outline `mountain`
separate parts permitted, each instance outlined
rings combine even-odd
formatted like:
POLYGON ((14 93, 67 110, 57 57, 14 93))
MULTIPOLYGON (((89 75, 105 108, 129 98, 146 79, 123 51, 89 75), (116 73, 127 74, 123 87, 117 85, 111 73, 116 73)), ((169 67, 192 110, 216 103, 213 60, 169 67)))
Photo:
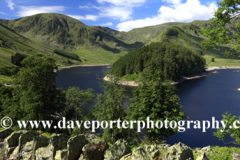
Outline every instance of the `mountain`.
POLYGON ((110 51, 117 52, 121 48, 129 50, 137 48, 144 44, 140 43, 132 44, 126 43, 114 36, 120 32, 114 31, 110 29, 102 27, 92 26, 88 26, 77 20, 62 14, 49 13, 51 14, 40 14, 32 16, 22 18, 14 20, 0 20, 0 23, 12 29, 16 32, 26 37, 35 41, 44 43, 45 44, 50 44, 55 47, 62 49, 69 49, 69 50, 81 48, 84 45, 89 47, 94 46, 101 47, 105 49, 110 51), (110 43, 116 43, 113 48, 110 43))
MULTIPOLYGON (((25 17, 14 20, 8 20, 0 19, 0 24, 6 27, 14 33, 26 37, 32 43, 40 46, 39 50, 44 52, 44 47, 49 49, 47 54, 51 54, 53 49, 59 49, 74 53, 78 55, 81 60, 82 58, 84 64, 108 64, 112 63, 130 51, 139 48, 152 42, 171 41, 175 41, 191 49, 200 53, 203 52, 204 56, 209 62, 211 58, 220 58, 220 60, 227 61, 218 50, 203 50, 201 43, 204 38, 199 30, 209 25, 215 27, 211 24, 211 20, 205 21, 194 21, 190 23, 182 23, 174 22, 153 26, 134 29, 128 32, 120 32, 106 27, 92 26, 87 26, 78 20, 62 14, 50 13, 46 14, 39 14, 32 16, 25 17), (178 35, 174 35, 175 32, 178 35)), ((229 35, 233 35, 237 32, 234 26, 229 26, 230 30, 229 35)), ((64 59, 61 59, 58 64, 63 64, 64 59)), ((234 65, 237 63, 235 58, 233 64, 234 65)), ((216 66, 221 64, 216 61, 216 66)))

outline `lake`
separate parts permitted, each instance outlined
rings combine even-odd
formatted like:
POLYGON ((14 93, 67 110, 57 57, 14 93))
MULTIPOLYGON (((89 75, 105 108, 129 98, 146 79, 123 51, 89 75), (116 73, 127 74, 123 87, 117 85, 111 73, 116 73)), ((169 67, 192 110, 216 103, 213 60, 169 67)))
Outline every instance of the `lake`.
MULTIPOLYGON (((183 107, 182 106, 182 110, 188 113, 189 120, 208 120, 211 122, 213 116, 215 119, 220 121, 222 118, 222 114, 227 111, 233 115, 240 116, 240 91, 237 89, 240 88, 240 73, 233 73, 228 70, 218 70, 217 69, 218 73, 199 79, 192 80, 186 81, 177 85, 178 91, 178 96, 181 98, 180 103, 183 107)), ((99 85, 99 80, 98 82, 97 76, 101 78, 104 76, 103 71, 107 67, 100 66, 95 67, 76 67, 68 69, 64 69, 57 72, 58 75, 56 79, 57 85, 59 87, 61 87, 66 90, 69 86, 76 86, 82 89, 93 88, 95 93, 103 93, 102 89, 99 85)), ((207 129, 206 132, 202 132, 202 129, 193 129, 193 125, 191 125, 191 129, 186 129, 186 131, 181 133, 180 132, 173 136, 166 139, 167 143, 170 144, 178 143, 180 141, 191 147, 202 147, 210 145, 214 145, 225 146, 225 145, 222 141, 217 139, 213 134, 217 129, 207 129)), ((126 94, 129 97, 133 97, 129 88, 126 94)), ((127 104, 130 102, 126 102, 127 104)))

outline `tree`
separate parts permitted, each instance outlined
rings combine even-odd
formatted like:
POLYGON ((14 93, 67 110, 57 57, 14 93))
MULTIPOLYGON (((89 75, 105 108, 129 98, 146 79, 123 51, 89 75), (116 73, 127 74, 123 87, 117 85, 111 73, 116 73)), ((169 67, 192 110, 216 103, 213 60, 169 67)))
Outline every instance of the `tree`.
MULTIPOLYGON (((129 108, 128 115, 129 120, 138 120, 147 121, 147 117, 155 123, 159 120, 163 122, 168 118, 168 127, 170 121, 178 121, 188 117, 186 115, 181 109, 181 105, 178 102, 179 98, 176 94, 176 88, 168 83, 170 82, 164 82, 164 79, 161 73, 158 73, 154 75, 150 81, 146 82, 143 80, 140 86, 136 89, 134 93, 134 97, 131 101, 129 108)), ((178 128, 173 129, 169 128, 164 128, 159 129, 155 127, 153 128, 146 128, 145 130, 148 137, 152 142, 157 142, 157 141, 172 135, 177 132, 178 128)))
POLYGON ((22 60, 26 58, 28 56, 18 53, 17 53, 13 56, 11 56, 11 63, 17 66, 22 67, 22 63, 21 65, 22 60))
POLYGON ((222 121, 227 125, 223 128, 223 127, 218 128, 217 131, 218 132, 214 132, 214 136, 218 137, 221 140, 226 144, 235 145, 239 145, 240 143, 240 130, 238 129, 236 129, 240 127, 240 125, 237 123, 233 123, 239 121, 240 123, 240 115, 237 120, 237 116, 230 116, 232 115, 227 113, 229 112, 227 112, 222 115, 223 117, 222 121), (229 142, 225 142, 224 139, 227 139, 228 141, 229 142))
MULTIPOLYGON (((236 0, 224 0, 218 3, 219 6, 217 10, 214 15, 214 17, 212 21, 215 26, 212 29, 210 25, 204 30, 202 30, 204 36, 208 37, 208 39, 207 39, 202 42, 205 49, 209 48, 218 47, 218 46, 223 50, 219 50, 225 55, 228 56, 232 54, 236 54, 240 52, 240 44, 239 46, 240 38, 240 30, 239 17, 240 11, 239 4, 240 6, 240 1, 236 0), (232 38, 227 34, 231 25, 234 25, 237 30, 237 31, 232 38), (228 45, 226 44, 231 45, 231 48, 233 52, 233 53, 228 50, 224 50, 224 48, 219 46, 223 45, 228 45)), ((224 114, 223 115, 223 121, 228 121, 226 128, 227 129, 219 128, 215 134, 214 135, 219 138, 223 140, 229 138, 231 139, 230 143, 233 144, 240 144, 240 130, 236 128, 232 127, 233 126, 233 122, 236 118, 236 116, 231 116, 231 114, 226 113, 224 114)), ((237 71, 233 71, 231 72, 235 72, 237 71)), ((240 121, 240 116, 239 119, 240 121)))
POLYGON ((14 88, 12 93, 13 97, 7 103, 5 102, 3 106, 4 112, 8 115, 14 120, 24 119, 29 120, 44 120, 55 119, 56 115, 61 113, 65 107, 65 94, 61 90, 56 88, 56 84, 55 79, 57 75, 54 71, 57 70, 57 66, 52 58, 44 57, 41 58, 37 57, 29 56, 22 61, 23 68, 21 68, 17 75, 13 76, 13 88, 14 88))
MULTIPOLYGON (((66 95, 67 107, 66 111, 73 111, 74 117, 77 120, 89 120, 89 118, 91 118, 90 112, 88 107, 90 107, 91 106, 87 106, 93 102, 93 98, 95 97, 93 93, 93 89, 90 89, 90 88, 85 91, 80 89, 81 88, 75 87, 69 87, 67 91, 66 90, 66 95)), ((84 128, 79 129, 81 130, 77 129, 74 131, 78 131, 82 132, 84 128)), ((67 114, 69 113, 64 113, 67 114)))
POLYGON ((224 0, 220 2, 219 1, 217 10, 214 14, 214 18, 212 19, 213 27, 209 26, 208 24, 207 28, 202 30, 203 35, 209 38, 205 40, 203 40, 202 44, 205 49, 210 48, 218 47, 221 52, 226 56, 228 56, 232 54, 229 50, 225 49, 224 49, 223 45, 231 45, 232 52, 233 50, 235 54, 240 51, 239 41, 240 39, 240 32, 239 15, 240 11, 239 6, 240 2, 236 0, 224 0), (237 30, 237 34, 236 32, 232 38, 228 34, 229 29, 233 24, 237 30))
MULTIPOLYGON (((92 110, 94 115, 100 123, 103 121, 107 121, 109 125, 110 120, 111 121, 117 121, 119 118, 122 122, 126 116, 126 111, 123 105, 126 97, 124 93, 125 89, 121 86, 118 83, 117 79, 115 78, 109 77, 111 82, 107 82, 101 79, 100 80, 101 84, 104 89, 104 94, 98 94, 96 103, 92 110)), ((112 143, 116 141, 121 138, 128 138, 128 133, 126 130, 117 128, 117 124, 113 124, 113 128, 111 130, 108 126, 108 128, 104 129, 103 138, 107 141, 112 143)))

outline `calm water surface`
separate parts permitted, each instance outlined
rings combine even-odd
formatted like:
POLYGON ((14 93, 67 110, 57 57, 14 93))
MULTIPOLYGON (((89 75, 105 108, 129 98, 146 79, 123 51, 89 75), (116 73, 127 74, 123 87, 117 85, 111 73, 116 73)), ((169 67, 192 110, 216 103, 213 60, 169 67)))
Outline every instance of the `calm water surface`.
MULTIPOLYGON (((178 94, 180 98, 180 103, 183 107, 181 109, 187 112, 190 120, 208 120, 211 122, 213 116, 218 120, 222 120, 222 114, 227 111, 233 115, 240 116, 240 91, 236 90, 240 87, 240 73, 233 73, 228 70, 218 70, 218 73, 207 77, 195 80, 187 81, 177 85, 178 90, 178 94)), ((101 67, 77 67, 58 71, 58 76, 56 80, 57 86, 66 89, 71 86, 76 86, 82 89, 93 88, 96 93, 103 93, 102 89, 99 85, 97 78, 97 76, 102 77, 104 76, 103 71, 106 67, 99 66, 101 67)), ((186 131, 175 135, 171 137, 166 139, 168 144, 172 144, 177 143, 180 141, 186 144, 191 147, 203 147, 209 145, 213 145, 226 146, 223 142, 214 137, 212 133, 216 131, 216 129, 208 129, 203 134, 202 129, 186 129, 186 131)), ((132 97, 131 91, 128 89, 126 93, 127 97, 132 97)), ((193 125, 190 126, 193 128, 193 125)))

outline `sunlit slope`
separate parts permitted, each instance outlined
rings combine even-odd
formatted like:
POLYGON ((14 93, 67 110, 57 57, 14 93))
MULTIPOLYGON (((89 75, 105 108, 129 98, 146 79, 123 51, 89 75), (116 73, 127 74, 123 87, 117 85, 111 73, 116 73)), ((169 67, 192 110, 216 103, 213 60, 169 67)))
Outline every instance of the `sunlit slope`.
MULTIPOLYGON (((181 24, 174 26, 168 27, 164 32, 160 33, 157 37, 152 40, 152 42, 171 41, 175 41, 184 46, 203 56, 206 60, 208 68, 210 66, 240 66, 240 59, 236 56, 231 56, 227 58, 223 56, 219 49, 212 49, 204 50, 201 43, 206 37, 203 36, 201 30, 202 29, 206 28, 207 25, 211 25, 211 27, 214 27, 211 23, 210 19, 209 21, 196 21, 189 23, 181 24), (212 62, 212 58, 214 58, 214 62, 212 62)), ((235 30, 234 26, 229 26, 230 28, 229 35, 232 36, 236 33, 236 28, 235 30)), ((230 46, 225 46, 225 48, 230 48, 230 46)))
POLYGON ((14 66, 11 62, 11 56, 18 52, 18 53, 37 56, 46 55, 54 57, 56 60, 58 65, 64 65, 64 62, 68 59, 63 57, 55 54, 53 56, 53 48, 47 45, 43 45, 39 43, 33 41, 25 37, 6 27, 2 25, 0 25, 0 67, 9 67, 14 66))

